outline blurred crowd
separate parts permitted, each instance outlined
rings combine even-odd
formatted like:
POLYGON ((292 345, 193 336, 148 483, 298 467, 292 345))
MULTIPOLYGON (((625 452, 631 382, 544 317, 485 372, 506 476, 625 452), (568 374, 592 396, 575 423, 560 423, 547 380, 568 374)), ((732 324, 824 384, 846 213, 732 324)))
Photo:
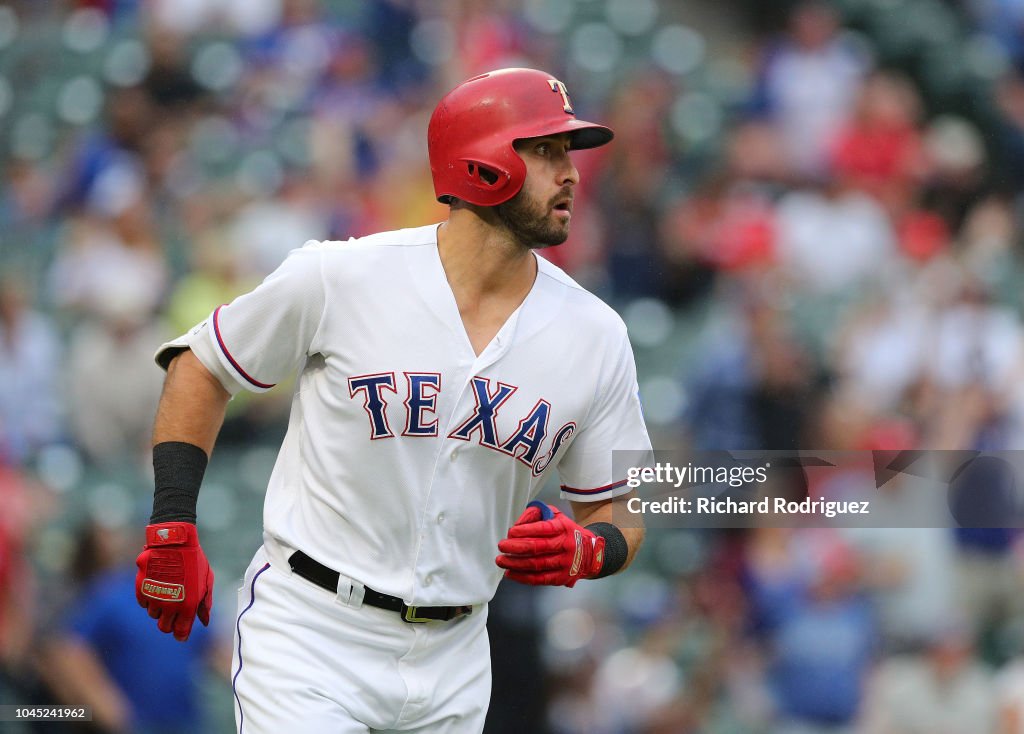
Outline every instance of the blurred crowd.
MULTIPOLYGON (((146 452, 162 376, 151 360, 156 347, 259 281, 307 239, 340 239, 444 219, 445 209, 433 199, 425 146, 426 121, 436 100, 463 78, 492 68, 534 65, 566 81, 578 114, 614 128, 614 145, 575 154, 581 174, 571 239, 546 255, 625 314, 637 352, 640 384, 656 449, 1014 449, 1024 446, 1024 272, 1019 234, 1024 210, 1024 12, 1014 0, 818 0, 773 3, 648 0, 376 0, 369 2, 301 0, 12 0, 0 8, 0 499, 0 702, 91 702, 98 731, 220 731, 189 684, 227 669, 232 594, 220 611, 226 625, 184 652, 169 652, 130 597, 131 563, 150 500, 146 452), (145 661, 170 658, 175 671, 150 682, 145 661), (159 685, 178 692, 179 710, 145 696, 159 685), (127 493, 93 480, 121 473, 127 493)), ((496 693, 487 731, 616 734, 682 733, 1024 734, 1024 540, 1013 529, 807 529, 652 532, 637 566, 621 577, 564 592, 502 587, 491 612, 496 693)), ((229 457, 280 439, 288 403, 287 387, 264 397, 233 400, 220 444, 229 457)), ((239 577, 248 558, 212 559, 239 577)))

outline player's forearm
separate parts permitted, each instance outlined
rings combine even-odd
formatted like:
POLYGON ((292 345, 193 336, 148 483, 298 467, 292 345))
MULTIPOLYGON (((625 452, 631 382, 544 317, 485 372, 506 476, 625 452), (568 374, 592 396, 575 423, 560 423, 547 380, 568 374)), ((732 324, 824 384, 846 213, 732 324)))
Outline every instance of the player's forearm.
POLYGON ((223 421, 230 395, 190 350, 185 350, 171 361, 157 411, 153 433, 153 446, 165 442, 183 442, 198 446, 210 456, 223 421))
POLYGON ((626 561, 620 570, 628 567, 632 562, 635 556, 639 550, 645 538, 645 528, 628 528, 618 527, 627 541, 628 551, 626 561))
POLYGON ((196 523, 196 507, 202 479, 223 421, 229 394, 191 351, 184 351, 170 362, 155 421, 153 437, 154 493, 153 512, 150 519, 152 525, 171 522, 196 523))

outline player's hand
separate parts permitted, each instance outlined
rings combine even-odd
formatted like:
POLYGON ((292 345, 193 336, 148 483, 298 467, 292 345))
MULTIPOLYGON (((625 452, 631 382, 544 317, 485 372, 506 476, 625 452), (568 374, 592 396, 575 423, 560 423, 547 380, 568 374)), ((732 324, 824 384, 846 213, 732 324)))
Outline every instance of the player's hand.
POLYGON ((582 527, 558 510, 538 501, 530 503, 517 521, 509 530, 506 538, 499 542, 498 547, 502 554, 496 557, 496 564, 505 570, 505 577, 522 583, 534 585, 563 585, 571 587, 580 579, 596 576, 602 568, 604 553, 605 539, 582 527))
POLYGON ((172 633, 178 641, 188 640, 197 614, 204 626, 209 624, 214 576, 199 542, 196 526, 185 522, 168 522, 146 526, 146 546, 137 559, 136 597, 139 604, 148 610, 150 617, 158 620, 158 628, 165 633, 172 633))

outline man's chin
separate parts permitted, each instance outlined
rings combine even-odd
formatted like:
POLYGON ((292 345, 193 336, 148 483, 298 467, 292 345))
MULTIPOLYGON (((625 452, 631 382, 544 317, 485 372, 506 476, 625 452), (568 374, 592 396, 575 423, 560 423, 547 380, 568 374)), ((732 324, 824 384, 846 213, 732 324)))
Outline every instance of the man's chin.
POLYGON ((570 223, 567 218, 555 217, 551 214, 546 218, 517 211, 512 201, 497 207, 498 214, 508 230, 518 242, 530 249, 541 249, 561 245, 568 239, 570 228, 570 223))
POLYGON ((544 249, 561 245, 567 241, 569 234, 569 227, 567 223, 564 228, 554 229, 548 232, 545 232, 543 237, 538 238, 538 241, 529 246, 532 249, 544 249))

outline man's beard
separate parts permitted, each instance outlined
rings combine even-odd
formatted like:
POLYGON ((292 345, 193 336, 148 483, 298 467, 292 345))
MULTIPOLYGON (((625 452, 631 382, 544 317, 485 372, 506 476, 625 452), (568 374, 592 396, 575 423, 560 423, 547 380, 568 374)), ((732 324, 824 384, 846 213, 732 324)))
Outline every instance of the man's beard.
POLYGON ((511 199, 497 206, 496 211, 498 217, 517 241, 529 249, 538 249, 559 245, 565 242, 569 233, 569 222, 550 217, 553 204, 559 197, 565 197, 567 193, 561 192, 549 202, 542 204, 531 198, 524 187, 511 199))

